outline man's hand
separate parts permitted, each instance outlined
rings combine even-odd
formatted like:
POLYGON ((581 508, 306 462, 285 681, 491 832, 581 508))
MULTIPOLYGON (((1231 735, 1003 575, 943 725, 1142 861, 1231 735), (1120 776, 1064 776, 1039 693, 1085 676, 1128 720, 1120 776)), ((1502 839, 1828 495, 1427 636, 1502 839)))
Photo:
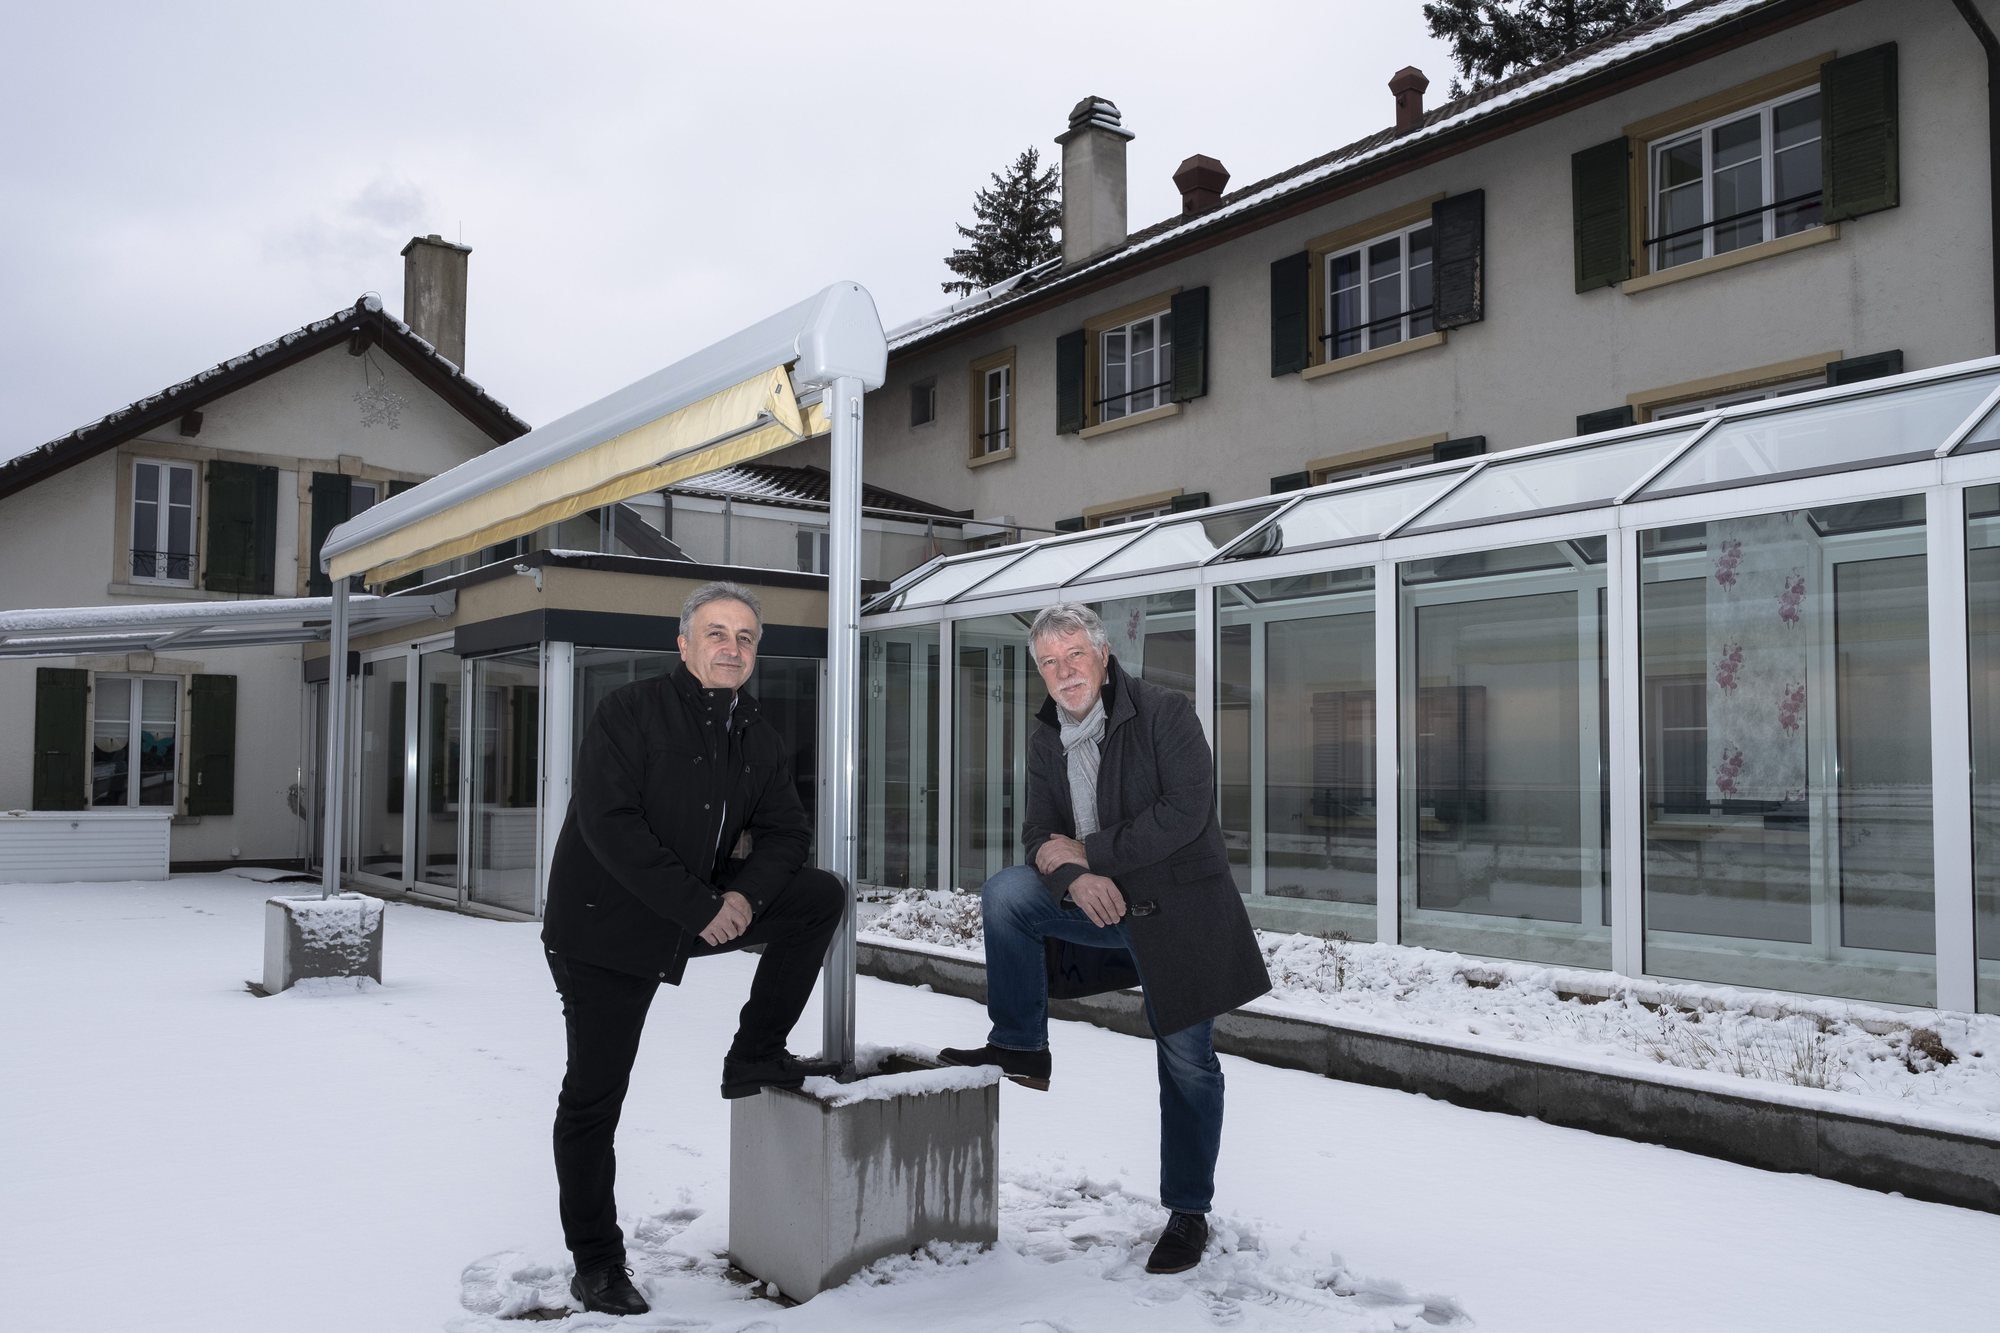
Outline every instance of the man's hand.
POLYGON ((716 915, 700 933, 702 940, 711 946, 721 946, 741 936, 751 923, 752 913, 748 900, 738 892, 728 891, 723 894, 721 907, 716 915))
POLYGON ((1051 874, 1059 867, 1066 864, 1072 864, 1088 869, 1087 851, 1081 841, 1059 834, 1050 836, 1036 851, 1036 868, 1044 876, 1051 874))
POLYGON ((1096 926, 1105 927, 1114 925, 1125 916, 1127 908, 1122 893, 1111 879, 1100 875, 1087 873, 1078 877, 1070 887, 1069 896, 1096 926))

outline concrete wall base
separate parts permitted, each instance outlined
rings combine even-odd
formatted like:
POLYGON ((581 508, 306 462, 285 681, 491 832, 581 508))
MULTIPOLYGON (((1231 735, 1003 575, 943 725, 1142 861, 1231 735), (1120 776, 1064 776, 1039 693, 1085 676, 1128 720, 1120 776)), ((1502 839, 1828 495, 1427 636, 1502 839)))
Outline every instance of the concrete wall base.
MULTIPOLYGON (((1239 1010, 1216 1021, 1215 1046, 1224 1053, 1358 1083, 1419 1093, 1470 1108, 1531 1116, 1549 1123, 1689 1151, 1764 1169, 1800 1173, 1931 1201, 2000 1213, 2000 1138, 1901 1124, 1840 1110, 1763 1100, 1746 1081, 1744 1095, 1657 1082, 1640 1076, 1571 1067, 1416 1038, 1355 1031, 1331 1023, 1239 1010)), ((981 961, 862 943, 858 966, 864 974, 984 1001, 986 971, 981 961)), ((1050 1004, 1052 1017, 1087 1022, 1129 1035, 1149 1036, 1139 993, 1131 991, 1050 1004)))
POLYGON ((380 983, 382 976, 384 902, 380 899, 349 891, 324 900, 318 895, 275 896, 267 900, 262 992, 274 995, 307 978, 368 977, 380 983))
POLYGON ((737 1266, 800 1302, 841 1283, 872 1262, 938 1241, 991 1245, 998 1237, 997 1151, 998 1085, 862 1100, 839 1107, 804 1093, 772 1089, 732 1103, 729 1254, 737 1266))

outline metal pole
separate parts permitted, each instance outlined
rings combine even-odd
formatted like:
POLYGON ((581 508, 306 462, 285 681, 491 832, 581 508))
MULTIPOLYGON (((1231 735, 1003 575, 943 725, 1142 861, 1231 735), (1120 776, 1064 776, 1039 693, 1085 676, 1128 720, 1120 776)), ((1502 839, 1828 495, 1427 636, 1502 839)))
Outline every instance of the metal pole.
POLYGON ((325 820, 322 851, 322 899, 328 898, 340 892, 344 791, 347 686, 346 662, 348 649, 348 580, 344 577, 333 580, 329 654, 325 795, 325 820))
POLYGON ((823 1057, 851 1065, 855 1054, 856 931, 853 892, 856 876, 857 809, 855 791, 859 688, 859 570, 863 385, 858 378, 842 377, 827 386, 830 404, 829 556, 827 611, 827 744, 824 750, 826 803, 819 816, 829 834, 820 840, 828 859, 824 867, 838 877, 849 893, 849 908, 829 951, 823 983, 823 1057))

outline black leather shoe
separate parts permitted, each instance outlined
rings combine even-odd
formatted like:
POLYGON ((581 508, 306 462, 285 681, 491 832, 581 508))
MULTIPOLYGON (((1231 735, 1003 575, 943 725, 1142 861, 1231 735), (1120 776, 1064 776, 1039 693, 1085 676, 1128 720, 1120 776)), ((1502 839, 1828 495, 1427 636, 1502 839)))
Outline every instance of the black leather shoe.
POLYGON ((1204 1215, 1174 1211, 1146 1264, 1146 1272, 1157 1274, 1175 1274, 1194 1268, 1201 1261, 1209 1236, 1209 1227, 1204 1215))
POLYGON ((966 1067, 998 1066, 1008 1079, 1031 1089, 1045 1091, 1049 1088, 1053 1061, 1049 1050, 1021 1051, 988 1044, 978 1048, 941 1048, 938 1053, 939 1061, 946 1065, 966 1067))
POLYGON ((621 1316, 648 1313, 651 1308, 629 1279, 630 1271, 620 1263, 577 1273, 570 1285, 571 1295, 588 1311, 621 1316))
POLYGON ((721 1093, 724 1098, 733 1099, 751 1096, 766 1087, 798 1089, 806 1077, 824 1077, 838 1074, 842 1068, 838 1062, 819 1059, 802 1059, 785 1050, 773 1056, 753 1059, 726 1055, 723 1065, 721 1093))

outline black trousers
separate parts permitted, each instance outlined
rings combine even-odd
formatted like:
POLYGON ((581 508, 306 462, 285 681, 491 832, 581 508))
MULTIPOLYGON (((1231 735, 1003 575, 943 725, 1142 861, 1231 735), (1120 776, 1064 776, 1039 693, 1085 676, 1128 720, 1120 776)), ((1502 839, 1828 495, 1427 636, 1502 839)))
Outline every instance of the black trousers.
MULTIPOLYGON (((624 1261, 623 1235, 616 1222, 614 1138, 648 1010, 660 984, 657 979, 610 970, 544 950, 562 1001, 567 1039, 567 1066, 557 1106, 553 1137, 560 1212, 566 1242, 580 1272, 624 1261)), ((730 1051, 733 1056, 757 1058, 780 1051, 806 1005, 847 897, 838 880, 827 872, 806 868, 755 918, 742 936, 718 948, 696 941, 690 957, 702 957, 760 944, 764 946, 730 1051)))

